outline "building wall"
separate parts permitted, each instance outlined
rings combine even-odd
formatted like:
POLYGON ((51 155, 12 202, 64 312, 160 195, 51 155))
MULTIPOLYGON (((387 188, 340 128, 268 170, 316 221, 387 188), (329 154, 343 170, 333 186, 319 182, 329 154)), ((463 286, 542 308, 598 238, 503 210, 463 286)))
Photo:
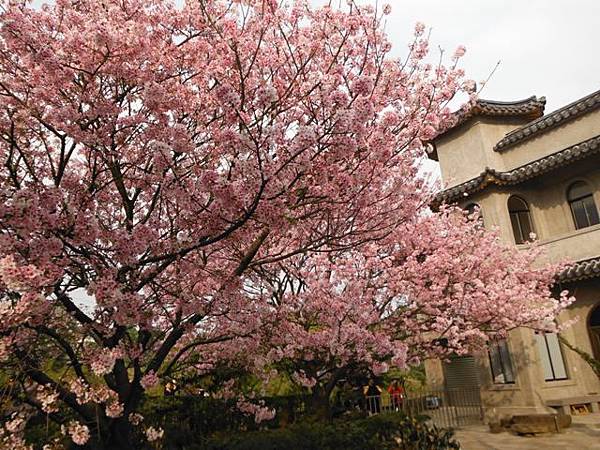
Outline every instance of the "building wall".
MULTIPOLYGON (((573 262, 600 256, 600 224, 576 231, 566 194, 571 182, 585 180, 593 190, 596 206, 600 209, 600 156, 594 156, 515 186, 491 186, 465 199, 460 206, 476 203, 480 206, 486 228, 497 228, 503 241, 515 244, 507 204, 510 195, 519 195, 528 202, 539 244, 546 250, 539 263, 569 261, 573 262)), ((436 146, 442 173, 446 188, 476 177, 487 167, 502 171, 510 170, 600 134, 600 110, 587 114, 539 136, 521 143, 500 153, 492 151, 494 144, 508 131, 515 128, 515 123, 501 124, 475 120, 444 136, 436 146)), ((499 417, 519 413, 549 411, 545 404, 549 400, 600 393, 600 381, 581 357, 563 346, 563 357, 568 373, 568 380, 545 382, 534 332, 530 329, 520 328, 509 333, 508 344, 516 377, 515 384, 493 384, 488 354, 479 355, 482 399, 487 417, 499 417)), ((559 316, 559 323, 575 322, 560 332, 570 343, 591 354, 592 348, 587 323, 589 313, 600 301, 600 278, 575 282, 565 286, 576 298, 576 302, 559 316)), ((443 377, 440 364, 429 362, 427 368, 433 382, 440 384, 443 377)))
POLYGON ((437 154, 445 188, 451 187, 478 176, 487 167, 493 168, 499 171, 507 171, 584 141, 592 137, 600 135, 600 108, 567 122, 553 129, 498 152, 493 150, 494 145, 508 133, 523 125, 522 121, 505 121, 493 120, 485 117, 472 119, 456 129, 444 134, 436 143, 437 154))
POLYGON ((487 151, 507 133, 522 125, 523 121, 500 122, 482 118, 473 118, 457 129, 445 134, 436 144, 441 173, 445 188, 454 186, 477 176, 487 167, 493 167, 504 171, 504 158, 500 153, 487 151))
MULTIPOLYGON (((520 328, 510 333, 508 343, 516 379, 514 384, 493 384, 488 356, 480 354, 482 387, 481 393, 487 419, 498 418, 514 414, 552 411, 546 407, 546 402, 563 398, 600 394, 600 382, 592 370, 580 356, 563 346, 562 349, 564 362, 567 369, 568 380, 545 381, 540 359, 540 355, 533 331, 525 328, 520 328)), ((592 350, 587 327, 587 317, 600 300, 600 282, 596 280, 579 282, 576 290, 577 302, 562 314, 559 321, 563 323, 576 318, 576 323, 566 328, 560 333, 569 343, 591 354, 592 350)))
POLYGON ((600 211, 600 155, 579 162, 572 166, 566 167, 557 173, 552 172, 528 182, 513 186, 502 187, 492 186, 467 198, 459 205, 463 207, 471 203, 480 205, 486 228, 490 229, 496 227, 505 243, 515 243, 507 205, 510 195, 517 195, 527 201, 538 242, 545 249, 546 255, 540 262, 571 262, 600 256, 600 225, 577 230, 567 200, 567 190, 573 182, 581 180, 586 181, 594 193, 595 202, 600 211))
MULTIPOLYGON (((500 152, 502 156, 506 170, 512 169, 583 141, 595 136, 600 135, 600 110, 588 112, 584 115, 567 122, 555 128, 519 143, 500 152)), ((493 146, 487 148, 491 150, 493 146)))

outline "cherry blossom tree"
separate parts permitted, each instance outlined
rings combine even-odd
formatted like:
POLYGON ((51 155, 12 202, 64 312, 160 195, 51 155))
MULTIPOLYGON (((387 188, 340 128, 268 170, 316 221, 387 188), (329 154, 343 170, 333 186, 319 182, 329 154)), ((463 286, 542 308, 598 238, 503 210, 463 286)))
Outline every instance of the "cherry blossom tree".
MULTIPOLYGON (((263 373, 267 380, 274 375, 284 375, 312 395, 315 412, 328 417, 331 392, 341 380, 385 373, 393 366, 402 370, 432 356, 441 358, 485 350, 490 340, 505 338, 508 331, 519 326, 527 326, 537 329, 553 329, 555 315, 572 300, 564 292, 554 299, 552 289, 557 266, 538 267, 535 262, 541 250, 518 251, 501 242, 497 234, 485 230, 477 223, 478 219, 458 210, 446 208, 437 214, 414 215, 387 237, 361 247, 359 251, 307 255, 261 279, 266 283, 264 290, 274 311, 268 325, 262 328, 259 340, 238 339, 239 356, 250 354, 263 356, 253 359, 255 373, 263 373)), ((220 348, 221 356, 227 349, 220 348)))
MULTIPOLYGON (((305 384, 330 383, 306 365, 317 352, 327 368, 354 362, 383 368, 390 363, 401 365, 429 351, 427 333, 444 335, 456 350, 529 320, 549 319, 561 303, 548 298, 549 270, 533 270, 528 254, 508 250, 456 214, 428 212, 429 190, 416 175, 423 144, 453 119, 446 104, 459 92, 471 93, 472 85, 456 65, 464 50, 460 47, 447 66, 427 64, 428 43, 420 23, 404 57, 394 58, 382 25, 389 6, 380 12, 369 6, 311 8, 304 0, 285 6, 274 0, 188 0, 181 9, 164 0, 61 0, 37 10, 20 1, 0 2, 0 256, 0 358, 22 388, 16 401, 32 405, 63 426, 64 433, 78 446, 91 440, 110 449, 141 448, 136 436, 155 442, 164 433, 145 424, 137 412, 146 393, 182 365, 203 372, 243 349, 256 368, 288 358, 297 364, 296 377, 305 384), (50 355, 66 362, 60 375, 49 371, 45 363, 50 355), (339 345, 324 345, 333 332, 339 345)), ((26 409, 18 409, 7 423, 0 438, 17 449, 26 409)))

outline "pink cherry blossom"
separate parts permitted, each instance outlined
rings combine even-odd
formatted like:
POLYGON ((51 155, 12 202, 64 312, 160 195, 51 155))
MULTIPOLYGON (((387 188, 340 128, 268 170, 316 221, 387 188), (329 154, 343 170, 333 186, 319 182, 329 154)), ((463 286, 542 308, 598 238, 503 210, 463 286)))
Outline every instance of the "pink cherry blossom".
POLYGON ((264 406, 264 402, 259 404, 250 402, 243 399, 239 399, 237 403, 237 408, 242 412, 254 416, 255 422, 258 423, 269 420, 273 419, 275 416, 275 410, 271 408, 264 406))
POLYGON ((143 376, 140 382, 140 383, 144 389, 148 389, 153 387, 157 385, 159 381, 158 376, 157 378, 156 374, 152 371, 147 374, 143 376))
MULTIPOLYGON (((406 59, 392 58, 382 16, 373 6, 316 7, 306 2, 269 2, 191 1, 178 8, 166 0, 58 0, 40 10, 12 1, 0 10, 0 159, 0 358, 41 394, 35 398, 46 411, 64 407, 79 419, 64 429, 77 444, 100 438, 108 447, 131 418, 128 438, 136 447, 134 426, 147 389, 186 370, 205 376, 225 364, 235 364, 267 380, 275 371, 312 395, 322 395, 352 370, 381 373, 391 366, 404 367, 423 358, 483 348, 487 339, 522 325, 548 329, 557 313, 572 300, 565 294, 554 300, 550 291, 556 267, 536 267, 537 249, 516 251, 453 209, 429 210, 432 193, 417 169, 427 140, 454 122, 447 104, 460 93, 476 94, 455 60, 434 67, 427 62, 429 44, 423 23, 415 26, 406 59), (33 354, 42 353, 67 362, 61 379, 23 368, 38 366, 33 354), (94 434, 83 424, 103 423, 94 434)), ((220 396, 241 399, 236 379, 222 386, 220 396)), ((252 412, 261 421, 273 413, 259 405, 252 412)), ((163 431, 148 427, 158 440, 163 431)))
POLYGON ((129 422, 136 426, 140 424, 141 424, 144 419, 142 415, 138 413, 131 413, 128 418, 129 422))
POLYGON ((112 401, 114 402, 111 402, 107 405, 105 410, 107 417, 115 418, 119 417, 123 415, 124 408, 122 404, 116 401, 112 401))
POLYGON ((13 450, 32 450, 33 446, 25 441, 24 433, 27 422, 28 416, 24 411, 13 413, 7 421, 0 425, 0 447, 13 450))
POLYGON ((154 427, 148 427, 145 432, 146 437, 149 443, 150 442, 154 442, 160 440, 164 435, 164 430, 160 428, 155 429, 154 427))
POLYGON ((88 427, 79 423, 75 421, 71 421, 64 429, 64 432, 69 435, 71 439, 75 444, 80 445, 84 445, 89 441, 90 435, 88 427))
POLYGON ((415 34, 418 36, 422 35, 424 33, 425 29, 425 24, 421 22, 417 22, 415 26, 415 34))
POLYGON ((112 372, 116 360, 120 355, 120 350, 105 350, 107 351, 98 352, 93 358, 90 364, 90 366, 93 372, 98 375, 103 375, 112 372))
POLYGON ((453 58, 456 59, 463 57, 466 52, 466 47, 461 45, 462 46, 457 47, 457 48, 454 53, 453 58))
POLYGON ((57 402, 59 395, 57 392, 53 392, 43 386, 38 386, 37 394, 36 396, 38 401, 40 402, 42 411, 49 413, 56 412, 58 411, 57 402))

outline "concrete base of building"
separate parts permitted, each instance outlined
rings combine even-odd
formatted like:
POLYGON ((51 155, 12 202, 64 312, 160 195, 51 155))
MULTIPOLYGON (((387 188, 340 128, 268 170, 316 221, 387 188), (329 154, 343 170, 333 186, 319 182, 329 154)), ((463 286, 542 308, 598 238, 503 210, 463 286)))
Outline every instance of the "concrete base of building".
POLYGON ((571 414, 572 410, 572 407, 578 408, 583 408, 587 413, 591 412, 596 413, 600 412, 600 394, 595 395, 575 396, 546 401, 546 405, 564 414, 571 414))
POLYGON ((541 406, 503 406, 499 407, 492 407, 484 408, 484 423, 486 424, 499 422, 504 419, 510 419, 512 416, 519 415, 548 414, 557 412, 553 408, 541 406))

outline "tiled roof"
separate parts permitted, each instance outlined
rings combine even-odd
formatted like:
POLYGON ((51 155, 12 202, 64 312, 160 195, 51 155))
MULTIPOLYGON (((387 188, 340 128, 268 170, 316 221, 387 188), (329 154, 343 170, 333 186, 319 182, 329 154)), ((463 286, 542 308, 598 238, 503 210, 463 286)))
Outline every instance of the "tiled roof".
POLYGON ((571 282, 600 276, 600 257, 577 262, 561 271, 558 275, 558 280, 562 282, 571 282))
POLYGON ((509 133, 494 146, 494 151, 502 151, 520 142, 556 127, 567 121, 579 116, 600 106, 600 90, 599 90, 568 105, 533 121, 509 133))
POLYGON ((440 192, 434 198, 434 205, 438 205, 442 203, 452 203, 470 195, 483 189, 490 184, 501 185, 514 185, 565 165, 569 163, 583 158, 592 154, 600 152, 600 135, 574 145, 555 153, 519 167, 510 171, 502 172, 487 168, 478 176, 470 180, 440 192))
POLYGON ((545 105, 546 101, 545 97, 537 98, 535 95, 526 99, 508 102, 504 102, 480 99, 476 101, 474 105, 469 105, 458 110, 454 115, 455 119, 451 126, 439 133, 436 138, 461 125, 474 116, 503 117, 508 117, 512 116, 521 117, 532 120, 543 115, 545 105))

